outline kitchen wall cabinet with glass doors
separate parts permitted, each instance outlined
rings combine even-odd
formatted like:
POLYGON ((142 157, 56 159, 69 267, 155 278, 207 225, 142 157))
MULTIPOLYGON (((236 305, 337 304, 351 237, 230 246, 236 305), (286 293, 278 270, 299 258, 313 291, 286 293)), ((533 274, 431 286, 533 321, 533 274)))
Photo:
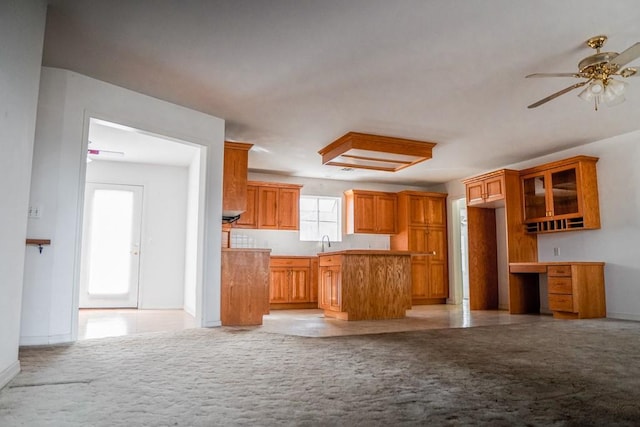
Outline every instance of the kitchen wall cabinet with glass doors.
POLYGON ((523 199, 524 222, 527 232, 539 233, 565 231, 575 229, 595 229, 600 228, 596 166, 597 158, 585 156, 578 156, 561 161, 550 163, 537 167, 520 171, 523 199))

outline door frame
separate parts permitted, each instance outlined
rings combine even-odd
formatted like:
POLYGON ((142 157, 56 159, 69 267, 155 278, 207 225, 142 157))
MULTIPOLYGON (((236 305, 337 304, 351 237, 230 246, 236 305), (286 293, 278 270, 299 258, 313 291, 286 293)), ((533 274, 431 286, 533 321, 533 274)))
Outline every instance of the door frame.
POLYGON ((74 273, 71 297, 72 301, 70 317, 71 325, 70 341, 77 341, 78 334, 80 266, 83 231, 84 190, 86 179, 86 157, 89 144, 89 132, 91 120, 102 120, 114 123, 175 142, 198 148, 200 157, 196 162, 197 169, 193 184, 197 186, 197 208, 194 214, 197 220, 197 237, 193 247, 195 267, 195 312, 196 324, 200 327, 213 327, 220 326, 219 313, 220 294, 219 277, 220 260, 210 256, 220 251, 220 222, 209 218, 207 213, 221 211, 221 185, 219 192, 207 186, 207 182, 213 178, 222 182, 222 168, 223 138, 220 138, 220 147, 210 145, 209 140, 185 139, 164 129, 157 129, 128 118, 105 114, 84 109, 82 142, 78 154, 81 158, 78 183, 75 224, 74 265, 74 273), (210 176, 213 165, 219 174, 217 179, 210 176), (210 197, 210 193, 220 194, 219 201, 210 197))

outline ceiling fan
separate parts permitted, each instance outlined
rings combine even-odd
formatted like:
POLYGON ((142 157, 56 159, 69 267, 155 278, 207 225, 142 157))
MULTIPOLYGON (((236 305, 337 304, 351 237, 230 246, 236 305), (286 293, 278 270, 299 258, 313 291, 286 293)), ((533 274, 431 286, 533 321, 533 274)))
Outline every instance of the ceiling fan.
POLYGON ((634 44, 620 53, 614 52, 600 52, 607 39, 606 35, 598 35, 587 40, 586 44, 597 52, 579 61, 577 72, 557 73, 536 73, 525 76, 528 78, 553 77, 571 77, 585 79, 538 101, 528 106, 528 108, 535 108, 577 88, 588 86, 577 96, 586 101, 593 101, 597 111, 599 104, 603 102, 609 106, 617 105, 625 100, 624 94, 627 83, 613 78, 613 76, 619 76, 625 78, 636 75, 638 69, 625 66, 634 60, 640 57, 640 42, 634 44))

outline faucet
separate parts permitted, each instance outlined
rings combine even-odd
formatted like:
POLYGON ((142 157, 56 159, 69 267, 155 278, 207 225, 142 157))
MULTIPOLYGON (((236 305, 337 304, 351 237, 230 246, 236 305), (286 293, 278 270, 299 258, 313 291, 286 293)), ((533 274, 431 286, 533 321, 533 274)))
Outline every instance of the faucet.
POLYGON ((331 248, 331 243, 328 235, 323 235, 322 238, 322 252, 326 251, 325 250, 325 246, 324 244, 325 242, 325 237, 327 242, 327 247, 331 248))

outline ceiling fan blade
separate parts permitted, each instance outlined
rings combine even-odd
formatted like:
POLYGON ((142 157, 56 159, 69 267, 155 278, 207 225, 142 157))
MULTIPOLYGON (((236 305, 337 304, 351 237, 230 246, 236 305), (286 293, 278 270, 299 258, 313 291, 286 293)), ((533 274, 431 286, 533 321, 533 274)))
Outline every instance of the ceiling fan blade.
POLYGON ((587 80, 570 86, 553 94, 534 103, 528 106, 529 109, 537 107, 560 96, 577 88, 584 86, 592 80, 587 80))
POLYGON ((535 74, 530 74, 524 77, 527 78, 537 78, 556 77, 574 77, 578 78, 583 77, 578 73, 533 73, 535 74))
POLYGON ((611 63, 616 64, 620 68, 632 61, 640 57, 640 42, 633 45, 624 51, 611 60, 611 63))

